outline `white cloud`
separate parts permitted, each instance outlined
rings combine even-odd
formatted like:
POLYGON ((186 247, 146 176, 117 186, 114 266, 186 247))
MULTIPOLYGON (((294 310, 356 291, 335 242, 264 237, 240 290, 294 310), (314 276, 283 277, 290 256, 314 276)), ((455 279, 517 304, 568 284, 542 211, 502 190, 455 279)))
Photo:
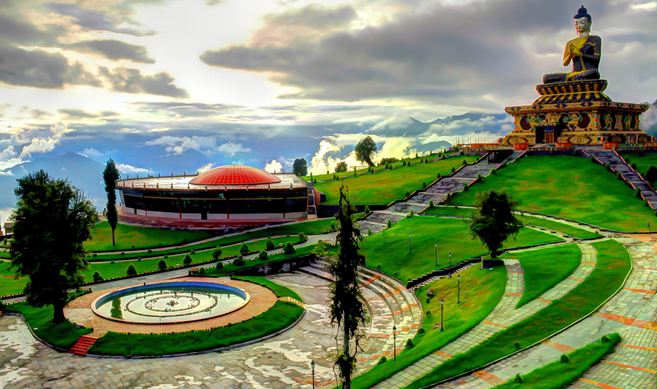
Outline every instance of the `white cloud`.
POLYGON ((233 156, 239 153, 244 153, 249 152, 252 150, 246 147, 244 147, 241 143, 237 143, 229 142, 227 143, 221 144, 217 149, 218 152, 225 154, 229 156, 233 156))
POLYGON ((189 150, 193 150, 209 155, 216 146, 216 139, 213 137, 203 137, 199 136, 185 137, 168 136, 163 136, 145 143, 146 145, 157 146, 165 146, 166 152, 170 154, 179 155, 189 150))
POLYGON ((153 173, 153 171, 149 169, 135 166, 128 164, 117 163, 116 166, 120 173, 125 174, 149 174, 153 173))
POLYGON ((87 157, 92 158, 97 158, 103 156, 103 153, 94 148, 85 148, 80 154, 87 157))
POLYGON ((264 170, 267 172, 272 173, 281 173, 283 170, 283 166, 280 162, 276 160, 272 160, 271 162, 265 164, 264 170))

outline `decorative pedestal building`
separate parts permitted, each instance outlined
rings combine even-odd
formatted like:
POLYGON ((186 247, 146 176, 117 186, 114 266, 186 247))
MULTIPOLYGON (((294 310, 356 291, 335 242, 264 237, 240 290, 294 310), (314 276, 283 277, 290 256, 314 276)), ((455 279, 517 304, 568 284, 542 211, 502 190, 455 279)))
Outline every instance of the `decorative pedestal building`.
POLYGON ((505 111, 514 117, 514 130, 502 140, 502 144, 513 146, 517 149, 523 149, 536 144, 556 144, 557 146, 568 147, 572 145, 602 145, 613 147, 619 144, 645 145, 655 140, 640 129, 640 114, 648 109, 650 105, 614 102, 603 93, 607 85, 607 80, 582 80, 537 85, 536 89, 540 96, 532 105, 506 107, 505 111))

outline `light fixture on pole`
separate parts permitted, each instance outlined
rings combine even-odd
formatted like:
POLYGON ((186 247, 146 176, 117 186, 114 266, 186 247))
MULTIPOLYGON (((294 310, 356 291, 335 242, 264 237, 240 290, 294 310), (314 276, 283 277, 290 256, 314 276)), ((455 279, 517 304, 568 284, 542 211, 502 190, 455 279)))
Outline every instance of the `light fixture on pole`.
POLYGON ((393 325, 393 361, 396 361, 396 325, 393 325))
POLYGON ((444 298, 441 298, 440 303, 441 308, 440 325, 440 331, 443 332, 444 330, 444 298))
POLYGON ((437 248, 438 246, 436 241, 434 244, 434 249, 435 263, 435 267, 438 267, 437 254, 437 248))
POLYGON ((461 278, 460 271, 457 275, 457 304, 459 304, 461 303, 460 292, 460 288, 461 278))

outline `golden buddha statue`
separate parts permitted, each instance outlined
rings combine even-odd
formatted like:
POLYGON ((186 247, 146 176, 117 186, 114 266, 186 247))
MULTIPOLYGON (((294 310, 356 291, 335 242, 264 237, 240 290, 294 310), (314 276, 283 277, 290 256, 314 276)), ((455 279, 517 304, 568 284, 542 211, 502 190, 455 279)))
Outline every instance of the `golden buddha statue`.
POLYGON ((586 80, 593 80, 601 78, 598 70, 601 54, 601 38, 590 34, 592 19, 588 13, 586 8, 582 6, 574 17, 574 24, 578 37, 571 40, 565 46, 563 58, 563 66, 568 66, 572 60, 572 71, 568 73, 561 73, 545 74, 543 77, 543 84, 559 82, 586 80))

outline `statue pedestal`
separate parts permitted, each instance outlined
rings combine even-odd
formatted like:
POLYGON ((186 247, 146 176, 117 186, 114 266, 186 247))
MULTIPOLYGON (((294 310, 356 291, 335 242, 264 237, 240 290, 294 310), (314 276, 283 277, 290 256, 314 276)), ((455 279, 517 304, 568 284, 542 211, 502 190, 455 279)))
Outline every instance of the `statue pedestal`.
POLYGON ((619 103, 613 101, 603 93, 607 86, 607 80, 587 80, 537 85, 536 89, 540 96, 532 105, 506 107, 505 111, 514 117, 514 130, 502 140, 501 144, 513 146, 518 149, 537 144, 552 144, 567 148, 572 145, 583 145, 599 146, 605 144, 621 144, 642 145, 653 144, 657 140, 640 130, 639 115, 650 107, 646 104, 619 103))

